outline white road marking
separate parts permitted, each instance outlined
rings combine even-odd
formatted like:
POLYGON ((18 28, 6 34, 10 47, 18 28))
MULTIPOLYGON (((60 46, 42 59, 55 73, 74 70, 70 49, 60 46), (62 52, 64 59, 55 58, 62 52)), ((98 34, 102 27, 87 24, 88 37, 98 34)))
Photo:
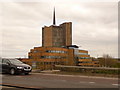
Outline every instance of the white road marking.
POLYGON ((74 75, 57 75, 60 76, 67 76, 74 77, 74 75))
POLYGON ((111 84, 117 86, 120 84, 111 84))
POLYGON ((58 80, 54 79, 53 81, 59 81, 66 82, 68 80, 58 80))
POLYGON ((88 82, 92 84, 96 82, 88 82))

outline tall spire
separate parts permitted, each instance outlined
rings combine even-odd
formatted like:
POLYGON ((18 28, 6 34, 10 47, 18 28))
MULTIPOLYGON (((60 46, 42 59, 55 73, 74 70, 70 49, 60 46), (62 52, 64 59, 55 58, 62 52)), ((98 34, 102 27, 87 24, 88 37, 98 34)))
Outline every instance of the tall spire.
POLYGON ((55 14, 55 8, 54 6, 53 18, 53 25, 56 25, 55 14))

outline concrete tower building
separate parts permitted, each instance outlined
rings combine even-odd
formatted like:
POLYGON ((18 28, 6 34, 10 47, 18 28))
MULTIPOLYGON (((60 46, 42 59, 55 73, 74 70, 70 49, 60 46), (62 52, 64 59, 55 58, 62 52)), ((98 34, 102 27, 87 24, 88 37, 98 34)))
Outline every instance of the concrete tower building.
POLYGON ((45 47, 59 47, 72 45, 72 22, 68 22, 61 24, 58 26, 56 26, 55 15, 55 10, 54 8, 53 21, 53 25, 49 26, 44 26, 42 29, 42 46, 45 47))
POLYGON ((72 22, 66 22, 61 24, 57 26, 56 24, 55 15, 55 10, 54 8, 53 19, 53 25, 49 26, 46 26, 42 27, 42 47, 34 47, 32 50, 31 48, 29 53, 28 51, 28 59, 23 59, 22 61, 33 66, 33 68, 41 69, 42 70, 53 69, 53 66, 57 65, 61 65, 76 66, 99 66, 98 62, 92 61, 92 60, 87 50, 82 50, 77 47, 79 46, 73 45, 72 44, 72 22))

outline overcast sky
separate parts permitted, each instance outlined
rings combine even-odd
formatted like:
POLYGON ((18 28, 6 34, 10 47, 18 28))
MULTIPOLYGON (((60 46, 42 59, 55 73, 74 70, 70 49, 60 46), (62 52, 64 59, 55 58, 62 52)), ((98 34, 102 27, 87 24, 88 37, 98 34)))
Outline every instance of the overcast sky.
POLYGON ((108 54, 114 57, 118 57, 118 6, 118 2, 82 2, 78 0, 60 0, 62 1, 55 0, 57 1, 48 0, 44 1, 40 0, 39 2, 0 2, 0 19, 2 19, 2 22, 0 22, 0 33, 2 37, 1 36, 0 44, 2 44, 2 48, 0 48, 1 57, 27 57, 29 51, 34 47, 38 47, 42 45, 42 28, 44 25, 48 26, 52 25, 53 9, 55 5, 56 11, 56 15, 57 25, 58 25, 64 22, 72 22, 73 41, 73 45, 74 44, 81 46, 80 49, 84 49, 89 51, 89 54, 93 57, 101 56, 104 54, 108 54))

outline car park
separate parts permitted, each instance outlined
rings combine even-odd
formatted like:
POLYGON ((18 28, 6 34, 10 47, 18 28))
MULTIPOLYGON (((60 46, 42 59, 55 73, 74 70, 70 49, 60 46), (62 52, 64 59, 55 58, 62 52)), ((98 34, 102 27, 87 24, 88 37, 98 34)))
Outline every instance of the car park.
POLYGON ((32 67, 30 65, 26 64, 25 64, 19 60, 17 59, 11 59, 3 58, 1 59, 0 60, 0 69, 2 72, 3 73, 7 73, 12 74, 10 75, 25 73, 23 74, 27 75, 32 71, 32 67))

